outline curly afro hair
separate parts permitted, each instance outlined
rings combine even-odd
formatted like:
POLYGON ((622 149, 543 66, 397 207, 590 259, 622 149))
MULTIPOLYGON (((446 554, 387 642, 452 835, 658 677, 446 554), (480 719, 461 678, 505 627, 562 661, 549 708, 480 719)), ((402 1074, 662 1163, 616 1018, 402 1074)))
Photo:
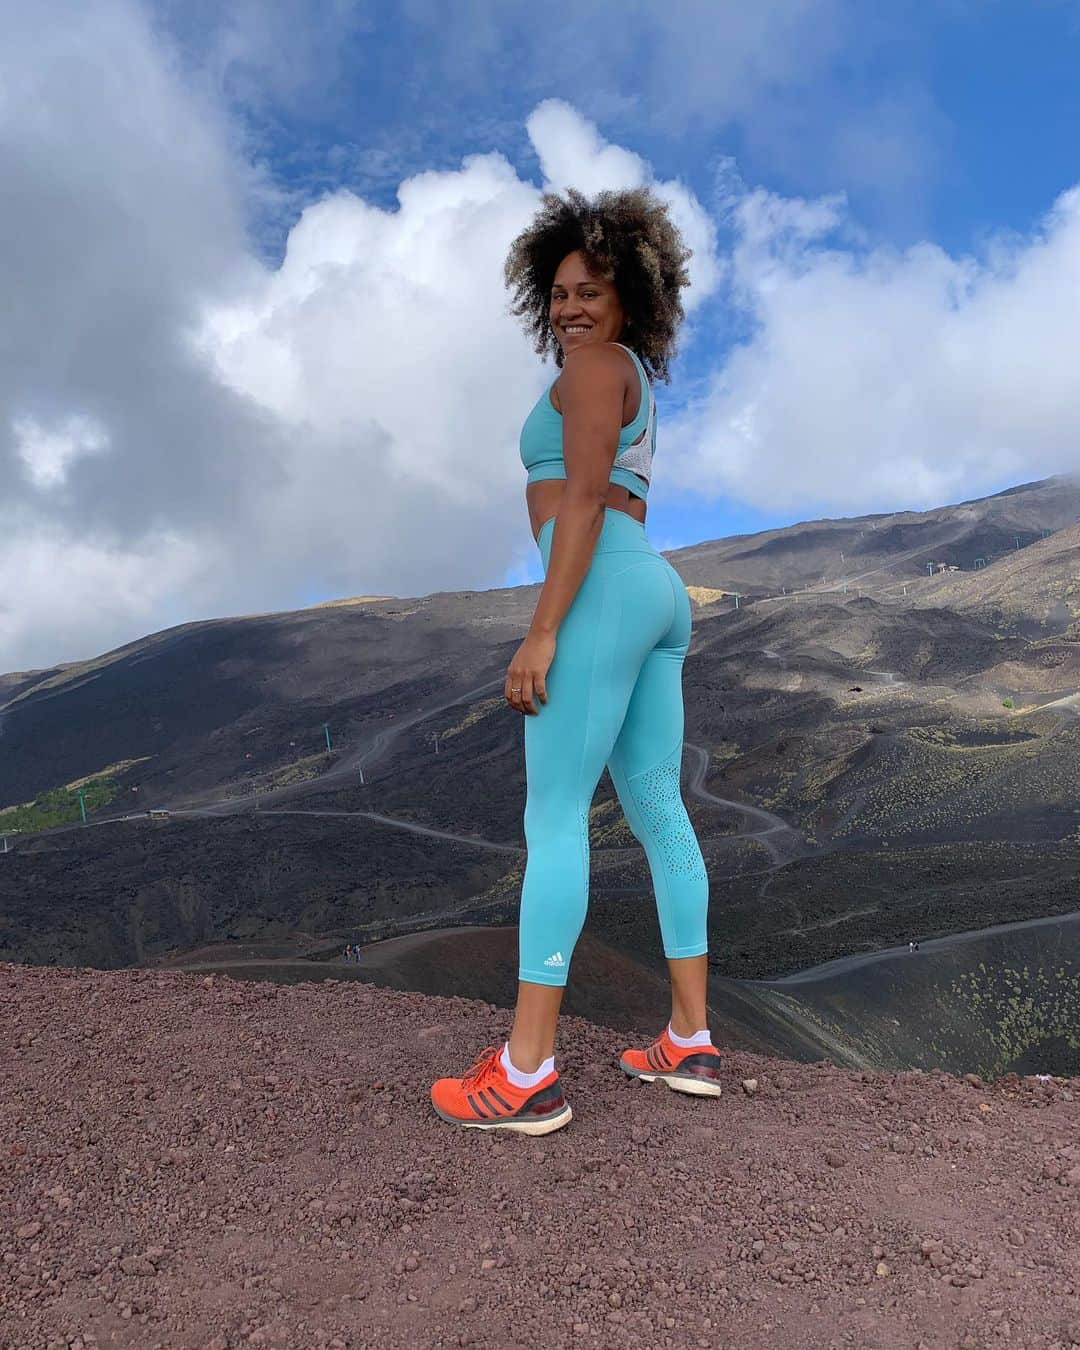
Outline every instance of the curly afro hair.
POLYGON ((537 354, 551 354, 561 368, 564 354, 549 322, 550 293, 557 267, 566 255, 580 249, 589 272, 614 283, 627 318, 626 339, 652 375, 670 383, 668 365, 676 350, 676 332, 684 316, 679 290, 690 283, 685 264, 691 256, 665 206, 647 187, 600 192, 591 200, 569 187, 564 198, 553 192, 543 193, 541 208, 530 225, 513 240, 504 267, 505 283, 516 291, 509 312, 523 318, 523 325, 533 336, 537 354))

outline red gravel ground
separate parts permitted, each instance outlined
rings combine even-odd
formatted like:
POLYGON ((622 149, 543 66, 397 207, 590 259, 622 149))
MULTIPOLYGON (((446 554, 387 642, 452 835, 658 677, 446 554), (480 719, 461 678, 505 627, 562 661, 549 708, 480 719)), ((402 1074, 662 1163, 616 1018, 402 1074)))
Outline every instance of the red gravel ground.
POLYGON ((1080 1344, 1080 1080, 1006 1079, 990 1085, 934 1073, 861 1073, 730 1052, 723 1097, 698 1100, 625 1078, 613 1065, 625 1037, 571 1017, 562 1024, 558 1062, 576 1117, 566 1129, 540 1140, 462 1130, 438 1120, 427 1102, 432 1078, 464 1070, 482 1047, 505 1036, 510 1015, 483 1003, 406 994, 353 982, 282 986, 158 971, 101 972, 0 966, 0 1344, 7 1350, 89 1350, 93 1347, 499 1347, 1061 1347, 1080 1344))

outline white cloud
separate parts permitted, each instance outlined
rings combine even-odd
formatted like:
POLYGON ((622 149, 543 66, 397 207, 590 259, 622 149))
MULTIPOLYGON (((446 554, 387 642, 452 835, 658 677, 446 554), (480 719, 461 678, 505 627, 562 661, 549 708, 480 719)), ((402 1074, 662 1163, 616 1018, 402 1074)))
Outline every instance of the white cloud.
POLYGON ((753 332, 716 370, 705 393, 668 431, 667 471, 683 487, 777 509, 849 511, 935 505, 1013 481, 1080 468, 1080 388, 1074 369, 1075 296, 1080 288, 1080 188, 1063 194, 1032 237, 999 239, 980 257, 953 257, 929 242, 902 252, 861 245, 839 198, 814 201, 784 200, 764 191, 741 193, 732 204, 733 245, 730 300, 743 310, 753 332))
MULTIPOLYGON (((501 268, 508 244, 539 204, 539 192, 498 153, 468 155, 457 170, 419 173, 400 184, 398 210, 384 211, 343 189, 308 207, 294 224, 281 268, 269 269, 254 256, 243 229, 252 174, 229 150, 228 127, 215 104, 183 84, 172 55, 128 0, 104 0, 90 16, 72 0, 54 0, 45 13, 20 20, 0 55, 0 75, 14 91, 0 165, 11 199, 0 219, 0 345, 17 356, 0 370, 0 460, 8 459, 0 566, 26 583, 5 591, 0 668, 27 668, 88 655, 180 619, 290 607, 311 594, 415 593, 480 586, 536 553, 527 531, 517 439, 524 413, 549 378, 508 309, 501 268)), ((661 184, 699 239, 698 286, 715 284, 706 215, 685 187, 661 184)), ((591 146, 580 165, 588 181, 592 160, 619 161, 590 126, 564 106, 559 126, 591 146)))
POLYGON ((0 652, 8 657, 4 669, 31 669, 98 653, 102 633, 125 630, 131 638, 195 617, 176 609, 176 600, 207 566, 209 542, 167 531, 133 545, 122 546, 68 530, 41 516, 30 519, 6 510, 0 513, 0 577, 4 577, 4 592, 0 604, 0 652))
MULTIPOLYGON (((382 211, 344 190, 307 208, 291 233, 282 267, 264 272, 248 294, 228 305, 210 306, 198 345, 230 387, 257 403, 289 428, 291 476, 287 493, 272 502, 283 514, 304 497, 313 516, 321 493, 345 494, 351 530, 357 533, 359 508, 405 500, 414 487, 451 509, 483 514, 514 492, 521 472, 511 453, 520 412, 537 393, 537 366, 506 316, 501 266, 507 243, 534 207, 535 194, 498 154, 466 158, 462 170, 418 175, 402 185, 398 212, 382 211)), ((359 532, 350 553, 359 564, 371 548, 359 532)), ((414 531, 432 530, 419 501, 414 531)), ((398 577, 409 570, 407 560, 398 558, 398 577)))
MULTIPOLYGON (((418 174, 400 185, 398 212, 383 211, 344 190, 306 208, 292 232, 281 268, 264 272, 244 297, 210 307, 196 345, 228 385, 289 424, 296 456, 292 492, 307 493, 324 456, 338 491, 350 486, 369 503, 418 479, 461 512, 486 512, 520 490, 521 466, 513 451, 523 414, 547 378, 507 314, 502 268, 508 242, 538 206, 539 196, 498 153, 467 156, 459 170, 418 174)), ((650 182, 648 167, 637 155, 604 143, 596 129, 566 104, 549 101, 526 124, 548 176, 559 162, 578 165, 577 181, 589 192, 650 182)), ((673 215, 695 246, 691 294, 700 300, 718 283, 714 228, 693 194, 680 185, 659 183, 656 190, 671 200, 673 215)))
MULTIPOLYGON (((523 538, 522 471, 516 448, 523 415, 553 373, 538 365, 525 337, 508 314, 502 271, 507 245, 539 205, 540 191, 520 178, 501 154, 467 155, 459 170, 422 172, 400 184, 398 211, 384 211, 343 190, 306 208, 291 232, 281 268, 263 271, 227 304, 209 305, 195 347, 230 389, 264 410, 286 431, 285 481, 258 504, 262 527, 282 542, 307 527, 303 561, 338 590, 408 593, 474 585, 535 560, 531 539, 523 538)), ((545 165, 571 156, 588 191, 652 181, 641 157, 605 143, 595 128, 566 104, 550 101, 539 108, 526 126, 545 165)), ((696 248, 691 275, 699 297, 717 285, 714 229, 693 194, 678 183, 655 183, 696 248)))
POLYGON ((187 357, 179 333, 199 299, 247 256, 242 203, 252 175, 227 151, 226 125, 216 109, 180 81, 171 55, 136 4, 106 0, 89 7, 72 0, 47 0, 6 12, 0 52, 3 130, 0 164, 6 199, 0 217, 0 345, 6 356, 0 367, 0 574, 4 581, 0 627, 0 666, 25 668, 83 656, 170 619, 182 605, 208 603, 209 592, 188 591, 192 542, 225 518, 223 502, 236 479, 259 482, 274 439, 187 357))
MULTIPOLYGON (((46 0, 9 18, 0 55, 4 126, 0 164, 7 199, 0 215, 0 345, 10 358, 0 365, 0 576, 19 578, 1 597, 0 667, 23 668, 77 658, 181 620, 286 607, 306 596, 472 589, 536 560, 525 519, 517 437, 525 411, 549 378, 508 312, 501 271, 507 244, 539 204, 539 190, 498 153, 469 154, 458 168, 420 173, 400 183, 398 210, 386 211, 343 189, 309 206, 294 224, 282 266, 272 270, 255 257, 245 226, 256 180, 234 151, 220 103, 183 79, 176 56, 133 0, 46 0)), ((1031 239, 1001 239, 978 257, 954 258, 929 242, 898 253, 869 245, 839 196, 805 200, 745 189, 726 174, 718 223, 683 182, 656 180, 641 154, 608 141, 568 102, 545 98, 525 124, 546 184, 615 187, 649 181, 668 202, 694 253, 687 307, 699 329, 693 367, 707 361, 705 327, 721 293, 748 330, 742 345, 712 358, 701 396, 663 427, 653 501, 678 489, 812 512, 929 504, 1076 465, 1080 406, 1070 355, 1080 259, 1080 196, 1066 193, 1031 239), (717 223, 731 236, 730 257, 717 258, 717 223)), ((814 4, 791 5, 808 24, 814 4)))
POLYGON ((583 118, 575 108, 560 99, 546 99, 527 118, 526 129, 539 159, 545 189, 561 192, 572 185, 590 196, 598 192, 650 185, 668 206, 671 216, 693 255, 688 265, 691 284, 683 296, 684 309, 688 315, 713 293, 720 279, 721 265, 717 256, 717 235, 715 224, 692 191, 678 181, 656 181, 646 160, 630 150, 604 142, 595 125, 583 118))
POLYGON ((36 487, 48 489, 63 485, 67 479, 69 466, 81 456, 98 453, 108 448, 109 440, 106 430, 92 418, 73 414, 49 430, 32 417, 15 418, 12 429, 16 439, 15 452, 22 461, 27 478, 36 487))
POLYGON ((647 163, 641 156, 620 146, 605 143, 594 124, 585 120, 570 104, 555 98, 544 100, 530 115, 525 126, 539 160, 543 177, 552 190, 561 192, 571 185, 590 196, 602 190, 640 186, 649 178, 647 163))

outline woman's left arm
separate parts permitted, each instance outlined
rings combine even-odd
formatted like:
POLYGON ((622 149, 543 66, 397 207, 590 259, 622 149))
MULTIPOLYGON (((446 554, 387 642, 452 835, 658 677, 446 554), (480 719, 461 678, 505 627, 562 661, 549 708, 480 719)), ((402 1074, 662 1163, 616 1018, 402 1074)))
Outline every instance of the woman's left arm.
POLYGON ((625 359, 609 346, 586 345, 567 354, 558 386, 563 422, 563 455, 566 471, 566 482, 555 521, 546 576, 527 636, 512 660, 505 684, 506 697, 520 712, 536 712, 533 694, 546 703, 546 674, 554 655, 558 627, 571 605, 590 566, 604 518, 610 475, 618 447, 626 382, 625 359))

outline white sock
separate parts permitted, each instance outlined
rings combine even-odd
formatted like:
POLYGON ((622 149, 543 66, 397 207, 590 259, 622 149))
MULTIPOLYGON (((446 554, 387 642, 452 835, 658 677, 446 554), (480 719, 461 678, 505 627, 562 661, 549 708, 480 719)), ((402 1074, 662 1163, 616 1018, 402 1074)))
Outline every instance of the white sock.
POLYGON ((517 1069, 512 1063, 509 1052, 509 1044, 507 1040, 501 1052, 500 1061, 505 1070, 510 1081, 515 1086, 521 1088, 527 1088, 535 1086, 554 1069, 554 1056, 550 1056, 544 1060, 534 1073, 525 1073, 517 1069))
POLYGON ((668 1034, 673 1043, 679 1047, 686 1048, 697 1046, 706 1046, 711 1044, 711 1037, 708 1028, 696 1032, 689 1038, 682 1037, 674 1033, 669 1022, 667 1029, 668 1034))

